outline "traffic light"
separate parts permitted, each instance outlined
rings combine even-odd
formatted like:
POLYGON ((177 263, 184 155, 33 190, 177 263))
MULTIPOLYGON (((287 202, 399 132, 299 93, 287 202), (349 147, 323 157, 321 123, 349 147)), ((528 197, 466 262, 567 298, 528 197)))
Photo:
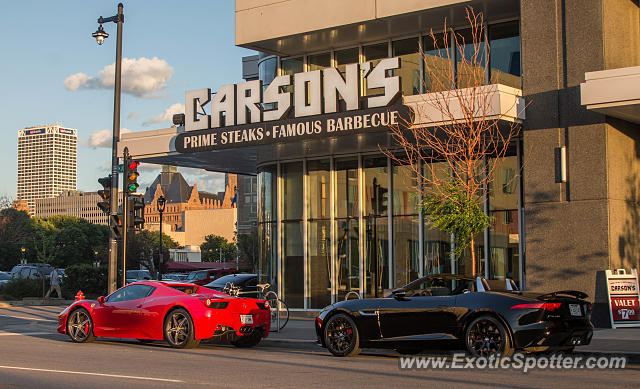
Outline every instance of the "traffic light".
POLYGON ((109 176, 100 178, 98 180, 99 184, 102 185, 103 189, 98 191, 98 195, 102 198, 103 201, 98 201, 97 205, 101 211, 102 211, 106 214, 110 214, 111 187, 112 180, 112 176, 110 174, 109 176))
POLYGON ((110 217, 110 221, 109 225, 115 237, 116 237, 120 238, 123 230, 122 227, 122 223, 120 215, 111 215, 110 217))
POLYGON ((128 156, 124 162, 125 187, 127 195, 137 192, 136 191, 139 186, 137 179, 139 176, 137 169, 140 164, 140 162, 133 160, 128 156))
POLYGON ((129 199, 128 209, 129 215, 127 222, 129 227, 136 229, 144 229, 144 213, 145 205, 143 195, 139 194, 140 195, 132 195, 129 199))

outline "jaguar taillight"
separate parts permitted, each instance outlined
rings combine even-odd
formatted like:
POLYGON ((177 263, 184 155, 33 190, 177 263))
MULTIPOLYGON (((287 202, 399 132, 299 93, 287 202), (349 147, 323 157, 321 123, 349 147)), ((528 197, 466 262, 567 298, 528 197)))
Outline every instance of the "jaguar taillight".
POLYGON ((535 303, 526 303, 514 305, 509 309, 541 309, 547 311, 553 311, 559 309, 563 303, 555 302, 537 302, 535 303))

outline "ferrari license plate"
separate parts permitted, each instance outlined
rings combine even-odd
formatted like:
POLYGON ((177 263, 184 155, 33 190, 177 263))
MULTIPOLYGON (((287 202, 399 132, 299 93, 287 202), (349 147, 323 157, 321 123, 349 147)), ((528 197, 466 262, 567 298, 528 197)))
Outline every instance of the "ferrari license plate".
POLYGON ((570 312, 572 316, 582 316, 582 314, 581 309, 579 304, 569 304, 569 306, 570 312))
POLYGON ((240 315, 240 318, 241 324, 253 324, 253 319, 252 315, 240 315))

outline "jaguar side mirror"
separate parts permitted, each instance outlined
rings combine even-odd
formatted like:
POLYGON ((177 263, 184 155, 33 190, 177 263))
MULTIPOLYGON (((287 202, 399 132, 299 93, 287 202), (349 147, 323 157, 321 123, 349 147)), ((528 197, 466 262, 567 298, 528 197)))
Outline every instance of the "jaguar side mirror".
POLYGON ((398 288, 400 289, 393 290, 392 293, 394 298, 399 301, 406 300, 406 290, 402 288, 398 288))
POLYGON ((99 304, 102 305, 105 303, 105 298, 104 296, 100 296, 98 299, 99 304))

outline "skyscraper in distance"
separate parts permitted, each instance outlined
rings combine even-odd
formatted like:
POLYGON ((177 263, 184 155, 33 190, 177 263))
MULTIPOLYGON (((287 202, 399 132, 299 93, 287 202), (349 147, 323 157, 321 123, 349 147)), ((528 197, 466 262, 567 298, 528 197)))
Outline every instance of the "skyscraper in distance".
POLYGON ((35 199, 56 196, 64 191, 75 190, 77 185, 77 130, 57 125, 50 125, 46 126, 30 127, 18 131, 17 184, 17 199, 26 201, 29 206, 30 215, 34 215, 35 199))

